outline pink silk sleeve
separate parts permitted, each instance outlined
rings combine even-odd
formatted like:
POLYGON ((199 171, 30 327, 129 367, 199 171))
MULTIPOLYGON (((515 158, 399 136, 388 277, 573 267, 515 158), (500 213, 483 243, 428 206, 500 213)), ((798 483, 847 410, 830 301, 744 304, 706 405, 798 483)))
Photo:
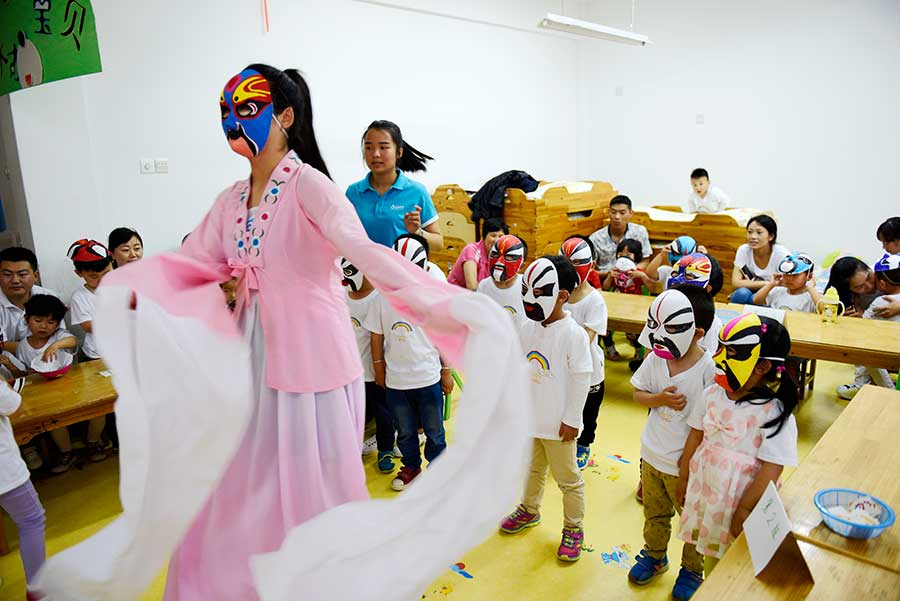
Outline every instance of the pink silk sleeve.
POLYGON ((424 271, 388 248, 373 242, 369 239, 352 205, 341 190, 321 173, 307 166, 296 180, 301 207, 310 219, 315 223, 341 256, 345 257, 363 273, 385 296, 396 310, 424 327, 429 338, 439 348, 446 359, 455 365, 460 365, 467 328, 452 318, 446 305, 452 297, 463 292, 460 288, 435 280, 424 271))
POLYGON ((234 187, 231 186, 219 194, 214 204, 197 227, 187 237, 178 252, 181 254, 196 260, 213 269, 220 275, 223 282, 231 278, 231 269, 228 264, 223 244, 223 226, 229 194, 234 187))

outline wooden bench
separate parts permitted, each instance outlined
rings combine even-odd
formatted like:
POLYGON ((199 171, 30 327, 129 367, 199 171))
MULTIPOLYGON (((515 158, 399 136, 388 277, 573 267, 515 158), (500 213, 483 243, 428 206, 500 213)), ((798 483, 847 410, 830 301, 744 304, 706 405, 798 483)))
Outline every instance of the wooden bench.
MULTIPOLYGON (((100 360, 76 364, 64 377, 49 381, 38 375, 28 376, 28 382, 21 392, 22 400, 20 408, 10 418, 16 441, 19 445, 25 444, 37 435, 113 412, 117 395, 110 377, 100 374, 106 370, 105 364, 100 360)), ((0 555, 8 553, 9 549, 4 530, 3 518, 0 514, 0 555)))

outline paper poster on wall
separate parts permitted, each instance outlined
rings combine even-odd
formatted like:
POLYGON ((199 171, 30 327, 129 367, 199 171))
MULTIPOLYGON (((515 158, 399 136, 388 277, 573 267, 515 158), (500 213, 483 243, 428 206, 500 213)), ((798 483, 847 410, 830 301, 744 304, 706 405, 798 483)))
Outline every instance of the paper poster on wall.
POLYGON ((90 0, 0 0, 0 95, 44 83, 102 71, 93 10, 90 0))

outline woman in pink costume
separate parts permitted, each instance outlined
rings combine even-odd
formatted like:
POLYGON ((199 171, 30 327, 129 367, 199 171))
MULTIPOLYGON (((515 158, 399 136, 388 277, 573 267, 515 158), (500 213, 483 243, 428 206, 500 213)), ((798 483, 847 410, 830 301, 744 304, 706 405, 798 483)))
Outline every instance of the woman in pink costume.
MULTIPOLYGON (((513 408, 523 392, 523 362, 510 328, 482 299, 456 298, 460 291, 435 280, 390 249, 369 241, 350 202, 331 180, 316 143, 308 87, 298 72, 254 63, 227 81, 220 99, 222 125, 231 149, 250 159, 251 175, 224 190, 199 226, 188 237, 179 254, 150 258, 116 270, 101 289, 97 331, 102 353, 115 376, 122 445, 122 516, 95 536, 51 559, 38 584, 53 599, 136 599, 172 548, 164 601, 303 599, 305 593, 284 580, 286 572, 307 570, 325 581, 329 569, 311 566, 329 546, 328 559, 340 559, 353 538, 374 550, 389 544, 415 544, 425 535, 444 540, 410 583, 376 592, 362 581, 351 585, 379 598, 420 587, 481 536, 515 493, 520 470, 498 477, 501 464, 483 460, 476 470, 465 466, 474 452, 502 457, 500 445, 524 456, 528 417, 513 408), (470 426, 460 425, 459 450, 431 466, 420 483, 389 507, 370 502, 346 506, 352 513, 315 522, 328 533, 309 537, 298 527, 299 543, 279 552, 290 530, 335 506, 369 499, 360 454, 364 415, 362 370, 336 261, 347 256, 405 316, 422 325, 447 358, 459 365, 465 343, 467 357, 495 351, 498 337, 510 343, 503 357, 468 375, 483 412, 470 426), (217 283, 238 278, 236 315, 241 337, 227 316, 217 283), (267 555, 259 569, 270 568, 265 585, 286 591, 265 596, 251 573, 252 556, 267 555), (440 517, 440 511, 466 512, 466 527, 445 518, 439 528, 418 528, 440 517), (385 522, 416 514, 419 519, 396 531, 385 530, 385 522), (476 343, 480 319, 486 323, 493 340, 476 343), (489 418, 503 423, 488 437, 489 418), (372 512, 352 529, 340 527, 372 512), (472 487, 486 491, 482 499, 469 493, 472 487), (155 371, 145 373, 147 363, 159 364, 155 371), (500 387, 491 380, 514 382, 500 387)), ((319 585, 339 600, 345 562, 335 578, 319 585)), ((315 590, 315 577, 301 576, 315 590)))

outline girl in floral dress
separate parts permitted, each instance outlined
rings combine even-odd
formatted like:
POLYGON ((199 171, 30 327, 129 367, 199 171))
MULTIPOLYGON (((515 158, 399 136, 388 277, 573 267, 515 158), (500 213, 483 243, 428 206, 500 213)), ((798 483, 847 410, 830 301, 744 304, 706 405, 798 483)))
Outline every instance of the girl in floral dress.
POLYGON ((725 324, 719 336, 720 347, 715 357, 717 371, 716 383, 704 390, 705 410, 689 417, 688 422, 692 428, 680 462, 680 495, 684 500, 680 534, 683 540, 696 544, 697 550, 707 558, 707 574, 742 530, 744 522, 758 501, 770 481, 777 482, 785 466, 797 466, 797 427, 792 412, 798 401, 797 384, 783 368, 790 349, 790 336, 778 321, 746 313, 725 324))

